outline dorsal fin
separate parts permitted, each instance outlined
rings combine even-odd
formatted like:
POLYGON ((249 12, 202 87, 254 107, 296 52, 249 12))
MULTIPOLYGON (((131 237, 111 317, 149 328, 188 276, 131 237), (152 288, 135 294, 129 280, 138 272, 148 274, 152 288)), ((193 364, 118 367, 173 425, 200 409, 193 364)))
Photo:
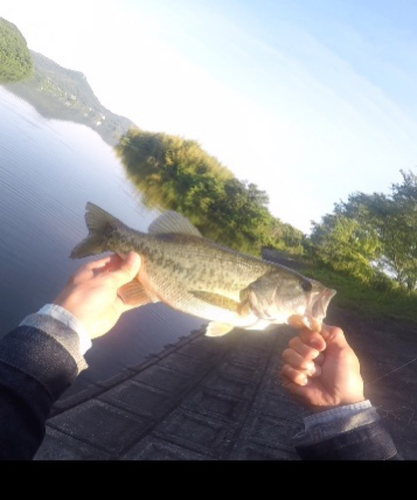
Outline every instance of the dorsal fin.
POLYGON ((148 233, 155 234, 167 234, 171 233, 186 234, 202 237, 201 233, 198 230, 191 222, 180 214, 174 211, 166 211, 150 224, 148 231, 148 233))

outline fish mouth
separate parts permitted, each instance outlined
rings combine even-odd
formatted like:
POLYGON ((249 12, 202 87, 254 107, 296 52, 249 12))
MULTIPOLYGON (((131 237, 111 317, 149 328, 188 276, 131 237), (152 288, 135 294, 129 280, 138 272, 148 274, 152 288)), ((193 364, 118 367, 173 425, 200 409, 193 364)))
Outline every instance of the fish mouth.
POLYGON ((311 300, 307 308, 307 314, 313 318, 321 322, 325 318, 327 311, 328 306, 331 300, 334 296, 336 294, 336 290, 326 288, 319 293, 312 296, 311 300))

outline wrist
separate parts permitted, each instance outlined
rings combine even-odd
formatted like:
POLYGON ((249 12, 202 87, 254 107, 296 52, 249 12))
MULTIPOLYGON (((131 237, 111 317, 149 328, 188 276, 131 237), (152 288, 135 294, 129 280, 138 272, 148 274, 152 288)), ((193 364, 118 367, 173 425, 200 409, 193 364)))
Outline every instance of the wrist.
POLYGON ((346 406, 359 404, 364 402, 366 399, 363 394, 355 397, 347 398, 342 400, 338 403, 330 404, 325 404, 318 406, 313 406, 309 409, 315 414, 324 412, 337 409, 342 407, 346 407, 346 406))
POLYGON ((81 354, 85 354, 86 351, 91 348, 92 344, 90 339, 84 326, 78 318, 70 311, 61 305, 55 303, 53 304, 47 304, 37 312, 40 314, 48 315, 56 319, 76 332, 79 338, 80 346, 80 350, 81 354))

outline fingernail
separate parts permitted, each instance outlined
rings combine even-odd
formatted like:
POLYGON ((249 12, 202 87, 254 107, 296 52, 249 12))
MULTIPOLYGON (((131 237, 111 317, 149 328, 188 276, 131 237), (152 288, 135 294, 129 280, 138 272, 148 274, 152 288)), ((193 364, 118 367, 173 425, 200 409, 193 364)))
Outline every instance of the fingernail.
POLYGON ((310 374, 314 373, 315 369, 315 366, 313 362, 308 362, 305 364, 305 368, 310 374))
POLYGON ((309 343, 310 343, 311 346, 319 350, 322 346, 322 343, 317 339, 311 339, 309 343))
POLYGON ((306 385, 308 381, 307 377, 303 376, 305 377, 300 378, 299 384, 303 386, 305 386, 306 385))

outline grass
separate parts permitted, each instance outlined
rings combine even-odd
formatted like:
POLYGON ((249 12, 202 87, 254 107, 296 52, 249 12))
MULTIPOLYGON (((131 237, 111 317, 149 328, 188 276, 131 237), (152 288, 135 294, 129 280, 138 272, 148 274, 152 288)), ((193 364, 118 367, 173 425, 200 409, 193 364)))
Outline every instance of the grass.
POLYGON ((381 291, 350 276, 335 272, 329 269, 320 268, 310 264, 303 264, 299 271, 306 276, 317 280, 328 287, 337 290, 337 294, 332 300, 333 305, 352 310, 370 317, 403 320, 409 321, 417 324, 417 292, 408 292, 401 288, 391 291, 381 291))

